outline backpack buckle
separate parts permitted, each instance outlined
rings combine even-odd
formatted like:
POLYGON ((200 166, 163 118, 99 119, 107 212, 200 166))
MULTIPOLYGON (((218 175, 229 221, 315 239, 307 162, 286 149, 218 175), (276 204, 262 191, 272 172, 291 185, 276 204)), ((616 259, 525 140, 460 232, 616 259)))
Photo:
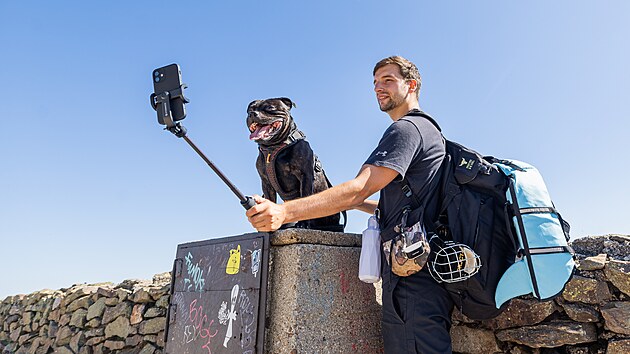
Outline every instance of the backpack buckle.
POLYGON ((403 194, 407 197, 411 197, 413 194, 411 190, 411 189, 408 184, 405 184, 402 188, 403 194))

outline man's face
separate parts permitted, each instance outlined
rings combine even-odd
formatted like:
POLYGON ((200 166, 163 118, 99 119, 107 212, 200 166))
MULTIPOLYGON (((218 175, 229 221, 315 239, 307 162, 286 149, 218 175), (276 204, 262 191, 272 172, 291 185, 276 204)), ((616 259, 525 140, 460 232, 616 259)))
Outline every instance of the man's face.
POLYGON ((374 90, 381 110, 385 112, 389 112, 404 103, 410 93, 409 84, 402 76, 398 67, 394 64, 387 64, 377 70, 374 76, 374 90))

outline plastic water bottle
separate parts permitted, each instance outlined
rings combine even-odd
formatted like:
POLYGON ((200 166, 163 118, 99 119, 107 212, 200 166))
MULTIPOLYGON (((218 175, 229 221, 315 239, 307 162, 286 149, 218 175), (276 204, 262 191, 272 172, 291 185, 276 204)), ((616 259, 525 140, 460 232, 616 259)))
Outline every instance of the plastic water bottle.
POLYGON ((369 283, 374 283, 380 280, 381 257, 380 250, 381 244, 379 227, 377 218, 373 215, 368 220, 368 227, 362 232, 362 245, 359 263, 359 279, 364 282, 369 283))

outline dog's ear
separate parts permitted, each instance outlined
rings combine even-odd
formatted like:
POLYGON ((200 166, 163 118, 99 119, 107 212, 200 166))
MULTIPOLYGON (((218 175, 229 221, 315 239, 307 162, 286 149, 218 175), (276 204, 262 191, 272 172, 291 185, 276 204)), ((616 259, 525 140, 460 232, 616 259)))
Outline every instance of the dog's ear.
POLYGON ((262 101, 260 100, 255 100, 251 102, 250 102, 247 108, 247 111, 249 111, 252 106, 257 104, 262 101))
POLYGON ((296 105, 296 104, 292 102, 292 100, 286 97, 280 97, 282 98, 277 98, 287 105, 288 108, 289 106, 289 110, 290 109, 297 106, 296 105))

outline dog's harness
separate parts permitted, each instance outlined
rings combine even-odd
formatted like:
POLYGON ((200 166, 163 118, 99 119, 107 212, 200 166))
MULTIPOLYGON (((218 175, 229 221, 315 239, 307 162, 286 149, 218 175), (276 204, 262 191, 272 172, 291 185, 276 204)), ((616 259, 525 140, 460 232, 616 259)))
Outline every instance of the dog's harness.
POLYGON ((281 195, 282 199, 294 199, 300 197, 300 191, 298 190, 288 193, 282 189, 277 178, 275 166, 275 160, 280 152, 290 146, 306 138, 305 134, 296 128, 292 134, 291 134, 280 144, 269 147, 259 146, 259 150, 264 158, 266 173, 273 188, 281 195))
MULTIPOLYGON (((283 142, 270 148, 259 145, 259 150, 264 159, 266 173, 273 188, 281 196, 283 200, 290 200, 299 198, 301 191, 300 190, 296 190, 289 193, 287 191, 283 190, 278 181, 275 166, 275 160, 280 152, 290 146, 306 138, 305 134, 296 128, 283 142)), ((323 175, 329 188, 333 186, 324 171, 321 163, 316 155, 314 155, 314 168, 316 172, 322 172, 323 175)), ((342 211, 341 213, 344 219, 343 226, 341 230, 345 229, 348 219, 346 211, 342 211)))

